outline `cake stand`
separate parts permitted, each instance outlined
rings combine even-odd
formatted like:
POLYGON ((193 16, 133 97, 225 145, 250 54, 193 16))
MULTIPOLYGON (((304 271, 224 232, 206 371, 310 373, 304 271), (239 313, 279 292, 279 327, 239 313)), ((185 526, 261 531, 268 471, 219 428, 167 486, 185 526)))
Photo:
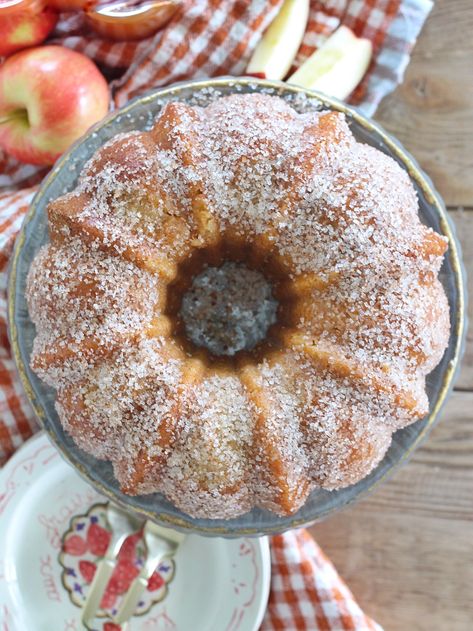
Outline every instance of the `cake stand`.
POLYGON ((281 82, 230 77, 186 82, 145 94, 112 113, 94 127, 62 156, 45 179, 32 203, 17 241, 11 264, 9 286, 9 331, 12 350, 24 388, 42 426, 65 459, 99 492, 117 503, 168 527, 205 535, 230 537, 255 536, 277 533, 319 520, 365 495, 408 459, 436 421, 452 387, 464 346, 466 323, 466 307, 465 274, 461 261, 460 245, 443 203, 429 179, 399 143, 380 127, 340 101, 281 82), (55 409, 55 391, 47 386, 34 374, 29 365, 35 329, 29 317, 25 297, 26 277, 32 261, 41 246, 49 240, 45 209, 48 202, 73 189, 83 165, 104 142, 121 132, 149 129, 164 104, 178 100, 201 106, 222 95, 256 92, 276 95, 288 100, 298 111, 331 110, 343 112, 357 140, 371 145, 393 158, 407 171, 418 194, 420 218, 423 222, 448 238, 449 245, 440 274, 449 302, 452 328, 448 347, 440 363, 426 380, 431 410, 425 418, 395 433, 392 444, 383 460, 371 474, 353 486, 337 491, 314 490, 301 510, 292 516, 281 517, 267 511, 255 509, 237 518, 228 520, 194 519, 178 510, 160 494, 131 497, 120 492, 110 463, 100 461, 78 448, 62 427, 55 409))

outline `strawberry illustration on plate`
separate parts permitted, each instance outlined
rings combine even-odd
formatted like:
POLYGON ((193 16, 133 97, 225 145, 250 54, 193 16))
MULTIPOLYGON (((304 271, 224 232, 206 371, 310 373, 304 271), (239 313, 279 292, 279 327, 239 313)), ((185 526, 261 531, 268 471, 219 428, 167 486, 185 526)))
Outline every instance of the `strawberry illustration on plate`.
POLYGON ((84 579, 87 584, 91 583, 94 577, 97 568, 96 564, 90 561, 85 560, 81 560, 79 563, 79 570, 81 575, 84 579))
POLYGON ((132 562, 125 560, 118 563, 113 573, 105 591, 101 604, 101 609, 109 609, 115 606, 118 597, 125 593, 126 593, 134 579, 139 574, 139 570, 132 562))
MULTIPOLYGON (((62 575, 63 583, 69 594, 71 600, 75 605, 82 607, 86 599, 98 565, 106 553, 112 537, 106 517, 106 504, 96 504, 90 508, 87 514, 74 517, 71 521, 69 530, 63 535, 59 561, 63 569, 62 575)), ((123 596, 139 573, 144 563, 147 554, 141 531, 127 537, 123 544, 117 557, 117 563, 102 598, 98 618, 109 618, 99 628, 105 631, 121 631, 120 626, 110 621, 119 606, 123 596)), ((136 614, 140 615, 149 611, 154 604, 163 600, 167 593, 168 585, 174 574, 174 561, 163 561, 148 581, 148 585, 137 608, 136 614)))
POLYGON ((142 531, 141 531, 127 537, 122 546, 119 553, 118 558, 119 560, 123 559, 132 560, 136 557, 136 548, 137 544, 142 538, 142 531))
POLYGON ((87 541, 88 547, 91 553, 99 557, 105 556, 111 537, 111 533, 107 530, 96 523, 91 523, 87 531, 87 541))
POLYGON ((86 553, 87 549, 87 542, 81 537, 77 535, 72 535, 66 539, 63 543, 63 548, 65 552, 74 556, 81 556, 86 553))
POLYGON ((158 571, 155 571, 152 575, 148 581, 147 590, 151 592, 155 591, 161 588, 164 584, 164 580, 161 575, 158 571))

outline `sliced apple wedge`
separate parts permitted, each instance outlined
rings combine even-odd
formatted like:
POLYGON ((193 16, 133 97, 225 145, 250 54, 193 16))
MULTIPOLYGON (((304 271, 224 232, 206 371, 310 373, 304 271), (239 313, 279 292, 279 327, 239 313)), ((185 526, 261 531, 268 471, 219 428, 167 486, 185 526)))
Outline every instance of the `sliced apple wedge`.
POLYGON ((132 40, 139 40, 151 36, 168 22, 181 4, 181 0, 106 0, 92 5, 86 12, 86 20, 96 33, 108 39, 121 41, 132 40))
POLYGON ((312 54, 310 58, 289 78, 288 82, 303 87, 320 91, 326 94, 343 100, 347 98, 359 83, 365 74, 372 57, 372 45, 370 40, 356 37, 348 27, 341 26, 325 43, 322 47, 312 54))
POLYGON ((246 71, 249 74, 269 79, 283 79, 288 72, 296 56, 306 29, 309 12, 309 0, 285 0, 278 14, 265 33, 254 52, 246 71))

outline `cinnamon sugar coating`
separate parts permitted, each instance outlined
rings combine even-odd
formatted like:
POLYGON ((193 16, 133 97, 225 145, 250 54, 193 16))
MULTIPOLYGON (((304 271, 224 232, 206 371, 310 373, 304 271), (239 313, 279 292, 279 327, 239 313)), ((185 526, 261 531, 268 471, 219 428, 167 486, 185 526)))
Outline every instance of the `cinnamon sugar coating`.
POLYGON ((49 204, 48 213, 51 242, 39 252, 29 272, 27 294, 30 315, 38 330, 30 363, 42 379, 57 389, 57 408, 61 422, 79 446, 98 458, 110 460, 122 489, 128 494, 164 493, 178 508, 194 517, 233 518, 257 506, 285 515, 298 511, 314 488, 339 489, 361 480, 380 462, 390 445, 393 432, 423 417, 428 412, 425 377, 439 363, 448 342, 450 328, 447 299, 437 276, 448 241, 419 221, 417 196, 406 172, 391 158, 355 140, 343 115, 334 112, 298 113, 280 98, 260 94, 224 96, 202 109, 177 102, 166 105, 150 131, 120 134, 103 146, 85 166, 76 189, 49 204), (272 280, 281 315, 262 346, 222 360, 183 342, 170 306, 173 291, 187 283, 188 261, 218 265, 228 260, 246 263, 252 269, 261 269, 272 280))

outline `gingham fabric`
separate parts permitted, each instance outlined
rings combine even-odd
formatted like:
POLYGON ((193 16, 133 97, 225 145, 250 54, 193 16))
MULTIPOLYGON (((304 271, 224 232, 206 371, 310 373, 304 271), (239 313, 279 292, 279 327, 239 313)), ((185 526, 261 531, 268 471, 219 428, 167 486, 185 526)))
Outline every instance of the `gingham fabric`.
POLYGON ((305 529, 290 531, 282 535, 273 536, 271 540, 271 557, 272 567, 271 590, 267 611, 259 631, 383 631, 380 625, 364 614, 331 562, 305 529))
POLYGON ((21 226, 24 215, 35 192, 34 188, 11 194, 6 193, 0 194, 0 467, 8 458, 37 428, 33 413, 29 405, 14 366, 10 351, 7 334, 7 282, 9 258, 12 252, 16 236, 21 226))
MULTIPOLYGON (((119 43, 101 40, 89 30, 80 14, 63 14, 50 42, 65 45, 93 58, 110 81, 113 107, 122 105, 130 98, 146 90, 190 78, 243 74, 250 56, 265 29, 279 10, 283 0, 184 0, 182 6, 168 25, 154 36, 140 42, 119 43)), ((381 629, 364 615, 329 561, 305 531, 296 531, 272 538, 272 586, 270 600, 262 630, 355 631, 381 629)), ((312 0, 307 31, 295 63, 295 69, 342 23, 353 29, 357 35, 370 38, 374 46, 374 58, 366 77, 349 100, 367 115, 373 114, 381 99, 401 81, 415 39, 432 5, 431 0, 312 0)), ((37 428, 33 414, 23 393, 10 356, 6 327, 8 262, 17 232, 38 184, 48 170, 18 163, 0 151, 0 191, 0 233, 0 466, 37 428)))

